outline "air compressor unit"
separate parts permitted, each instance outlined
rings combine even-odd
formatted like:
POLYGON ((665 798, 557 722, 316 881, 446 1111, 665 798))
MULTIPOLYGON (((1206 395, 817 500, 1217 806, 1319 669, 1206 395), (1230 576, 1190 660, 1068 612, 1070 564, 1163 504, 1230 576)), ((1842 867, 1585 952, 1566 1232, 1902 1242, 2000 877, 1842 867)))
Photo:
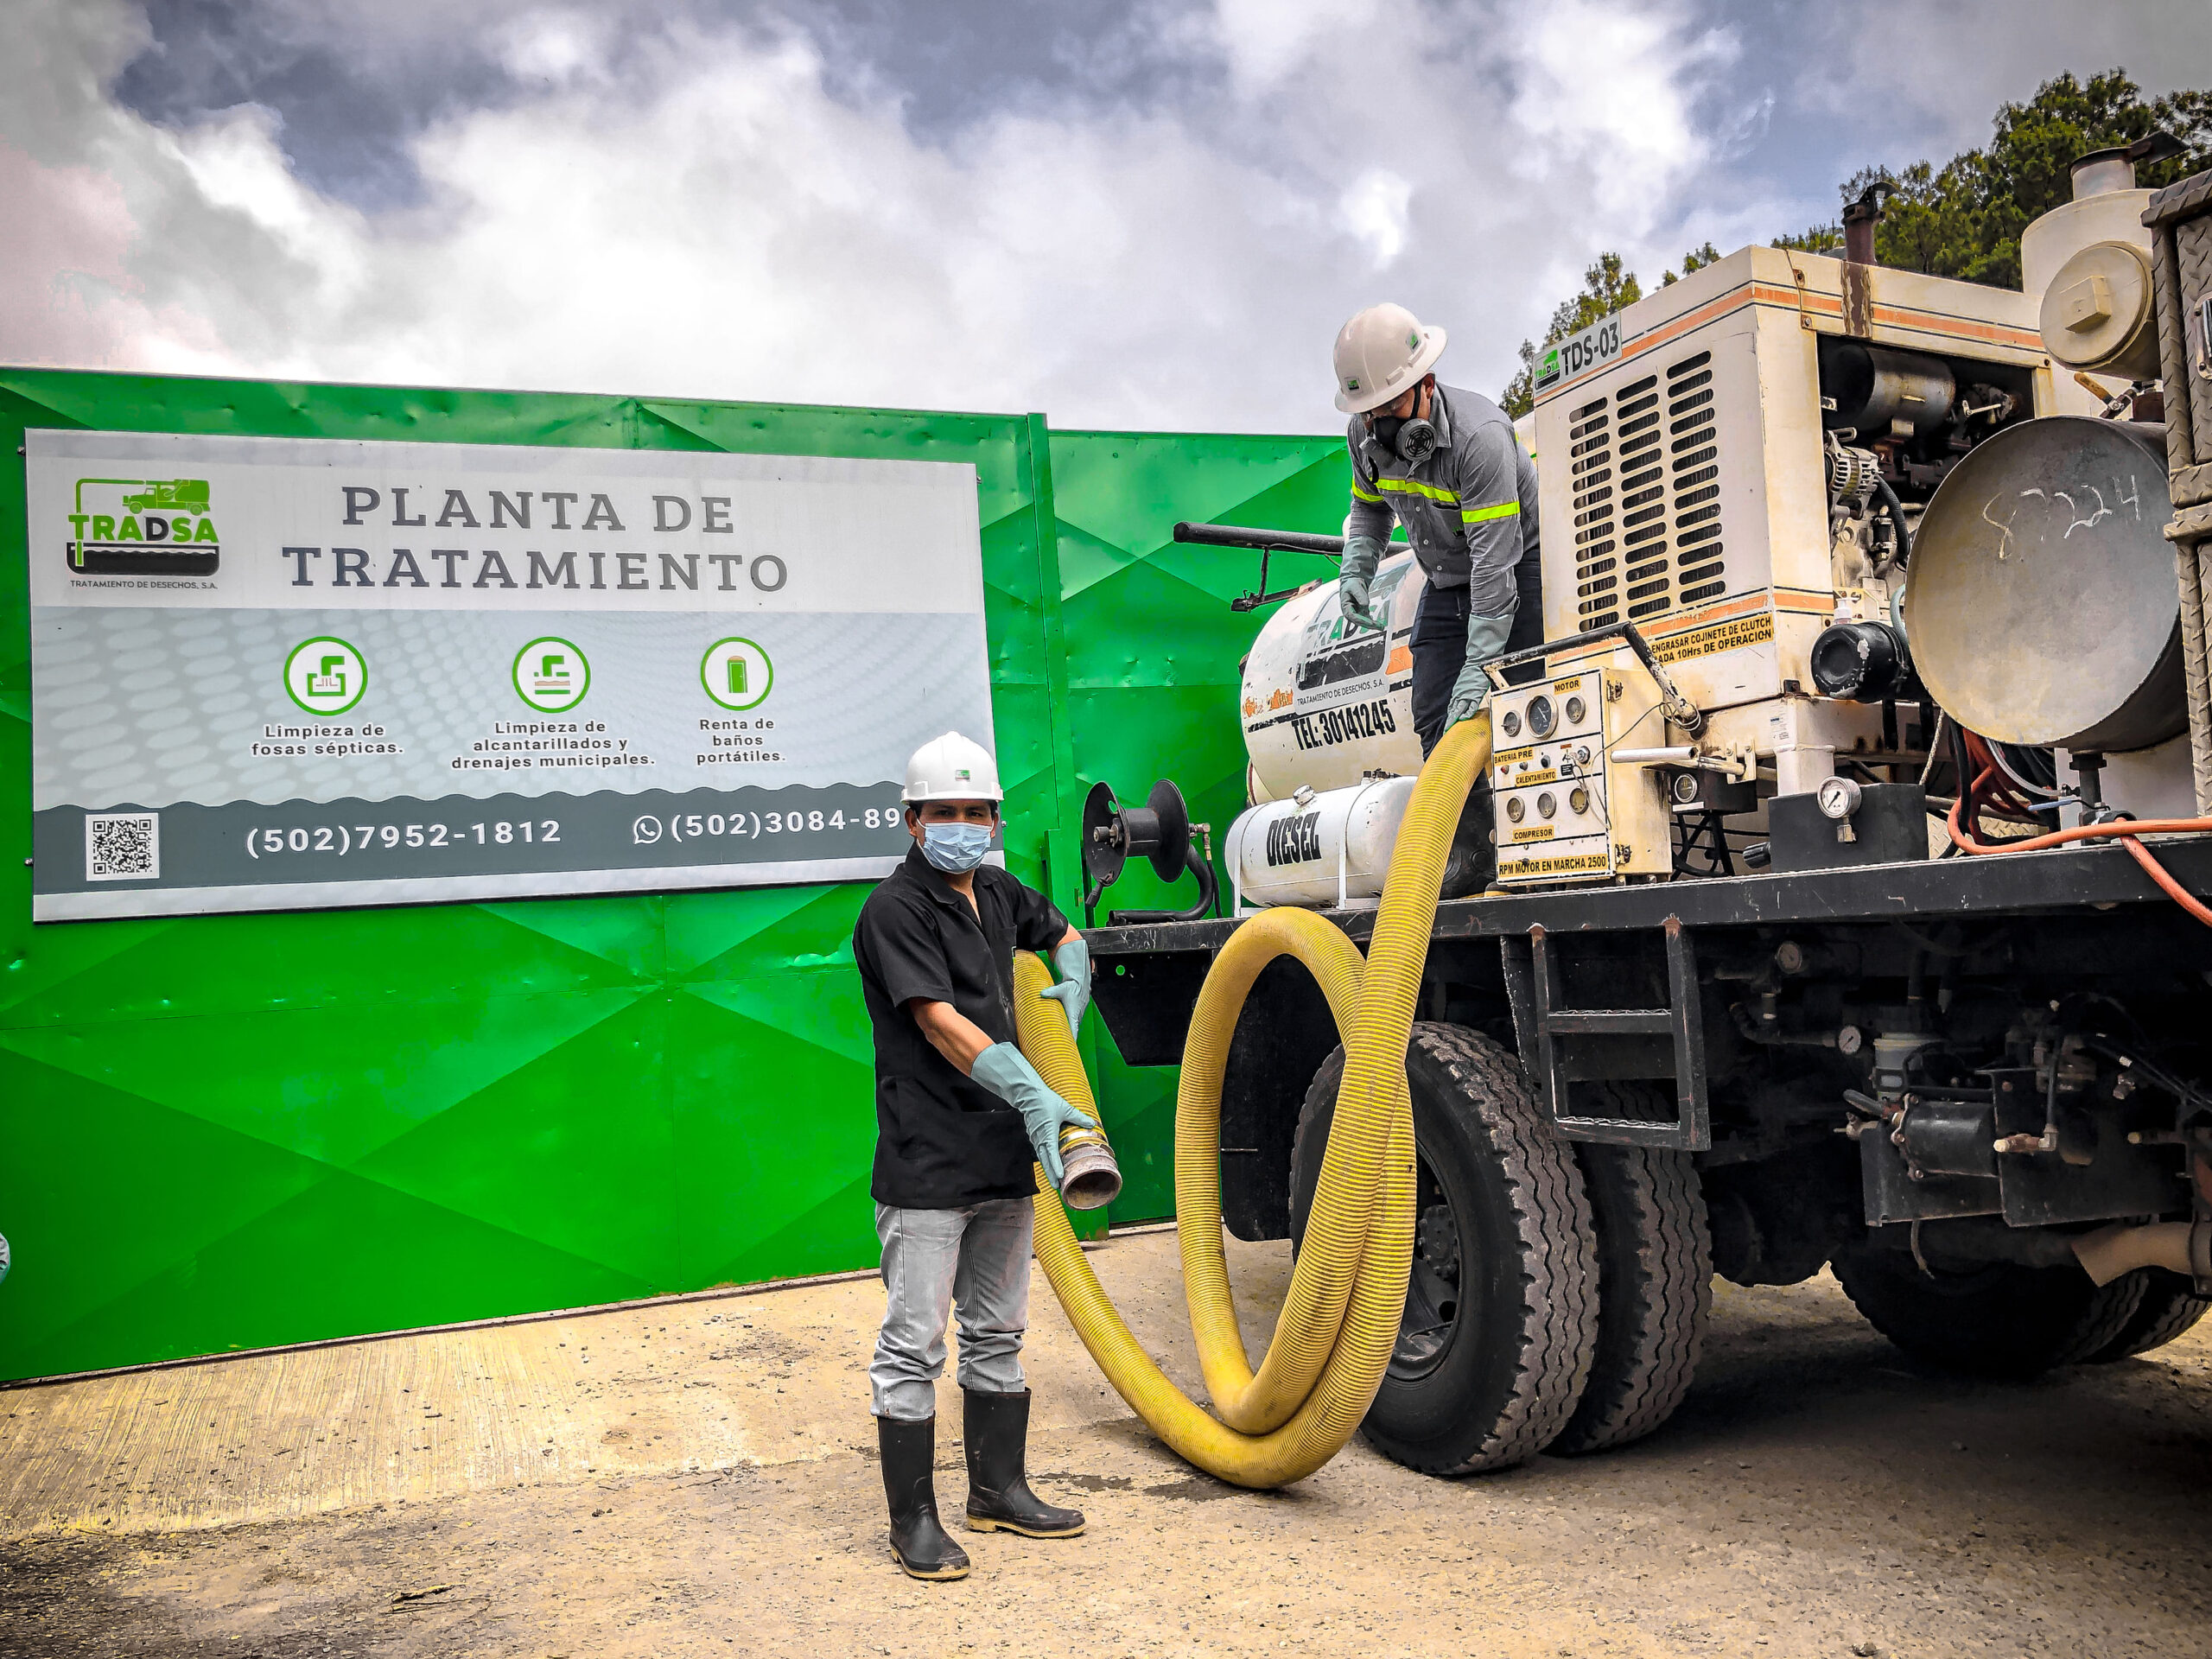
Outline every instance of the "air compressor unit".
MULTIPOLYGON (((2001 737, 2042 757, 2056 829, 2080 818, 2056 784, 2085 755, 2100 805, 2159 815, 2190 804, 2177 611, 2161 526, 2169 510, 2156 437, 2094 374, 2139 367, 2150 299, 2142 205, 2127 166, 2076 169, 2079 198, 2030 227, 2031 291, 2018 292, 1794 251, 1748 246, 1637 302, 1541 359, 1522 437, 1538 462, 1546 687, 1588 676, 1618 700, 1583 699, 1592 761, 1509 734, 1506 722, 1566 706, 1549 689, 1501 689, 1484 844, 1500 887, 1640 881, 1897 842, 1893 834, 1859 840, 1848 817, 1859 792, 1919 787, 1938 747, 1937 702, 2021 710, 2001 737), (1770 836, 1767 802, 1780 796, 1845 815, 1834 837, 1770 836), (1646 662, 1672 679, 1696 729, 1668 717, 1646 662), (2046 680, 2066 690, 2044 721, 2025 690, 2046 680), (2054 415, 2085 423, 2073 436, 2029 427, 2054 415), (2099 721, 2126 707, 2156 717, 2099 721)), ((1254 811, 1304 792, 1316 801, 1312 858, 1232 828, 1230 846, 1277 858, 1238 882, 1246 903, 1363 904, 1380 891, 1380 864, 1337 845, 1337 827, 1372 823, 1377 785, 1420 769, 1410 709, 1411 638, 1424 578, 1406 552, 1383 561, 1373 589, 1383 630, 1349 625, 1326 582, 1294 594, 1254 643, 1240 697, 1254 811), (1338 790, 1368 791, 1357 815, 1338 790)))

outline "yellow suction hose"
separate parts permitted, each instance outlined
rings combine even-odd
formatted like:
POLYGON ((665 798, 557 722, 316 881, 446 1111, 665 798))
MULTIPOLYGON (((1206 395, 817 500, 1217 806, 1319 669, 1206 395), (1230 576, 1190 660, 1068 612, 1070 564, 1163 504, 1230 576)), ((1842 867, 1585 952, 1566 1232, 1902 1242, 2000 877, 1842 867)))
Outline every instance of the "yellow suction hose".
MULTIPOLYGON (((1366 959, 1338 928, 1310 911, 1270 908, 1237 927, 1211 966, 1193 1009, 1179 1086, 1175 1157, 1178 1225, 1189 1309, 1205 1382, 1219 1416, 1211 1415, 1170 1382, 1128 1329, 1081 1251, 1058 1196, 1038 1173, 1036 1255, 1078 1335, 1117 1392, 1179 1456, 1224 1480, 1255 1489, 1286 1485, 1322 1467, 1349 1440, 1373 1402, 1396 1341, 1408 1280, 1415 1220, 1414 1140, 1404 1060, 1444 871, 1462 807, 1491 754, 1488 712, 1449 728, 1421 772, 1395 848, 1366 959), (1239 1330, 1224 1254, 1219 1165, 1221 1088, 1230 1041, 1249 987, 1270 961, 1294 956, 1315 976, 1344 1039, 1347 1060, 1313 1210, 1273 1340, 1255 1375, 1239 1330)), ((1059 1006, 1038 995, 1051 977, 1033 956, 1016 958, 1017 1043, 1049 1085, 1096 1121, 1098 1109, 1059 1006)))

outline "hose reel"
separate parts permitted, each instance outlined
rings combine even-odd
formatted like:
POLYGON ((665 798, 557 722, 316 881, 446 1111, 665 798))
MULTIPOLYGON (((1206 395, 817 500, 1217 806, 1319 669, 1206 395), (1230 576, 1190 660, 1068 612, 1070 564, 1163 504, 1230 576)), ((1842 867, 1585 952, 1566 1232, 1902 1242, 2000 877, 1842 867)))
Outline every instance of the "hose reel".
POLYGON ((1173 884, 1187 870, 1196 880, 1199 892, 1198 902, 1186 910, 1131 910, 1108 912, 1112 925, 1198 920, 1211 915, 1218 887, 1207 849, 1193 856, 1193 835, 1210 837, 1210 826, 1192 824, 1186 803, 1176 784, 1164 778, 1154 785, 1145 807, 1122 807, 1107 782, 1096 783, 1085 799, 1081 830, 1086 926, 1095 925, 1095 909, 1105 889, 1116 882, 1130 857, 1147 858, 1160 881, 1173 884))

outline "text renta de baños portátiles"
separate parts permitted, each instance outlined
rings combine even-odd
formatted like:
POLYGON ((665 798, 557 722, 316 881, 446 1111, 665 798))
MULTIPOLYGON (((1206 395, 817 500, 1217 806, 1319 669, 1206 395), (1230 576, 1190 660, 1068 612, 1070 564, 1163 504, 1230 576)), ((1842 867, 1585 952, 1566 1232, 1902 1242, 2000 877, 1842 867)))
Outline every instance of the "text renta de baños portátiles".
POLYGON ((767 749, 765 734, 774 729, 774 721, 764 718, 750 720, 701 718, 697 721, 698 731, 707 734, 708 749, 695 753, 694 764, 699 766, 779 762, 785 759, 782 752, 767 749))
MULTIPOLYGON (((380 548, 295 545, 281 549, 293 564, 290 586, 340 588, 556 589, 569 591, 703 591, 723 592, 778 593, 789 580, 787 563, 775 554, 660 553, 397 546, 380 548)), ((427 507, 433 490, 343 485, 344 524, 447 531, 458 529, 620 535, 632 533, 611 498, 604 493, 556 491, 443 491, 443 502, 434 518, 427 507), (580 502, 586 502, 580 523, 571 519, 580 502), (410 495, 424 498, 411 511, 410 495)), ((651 533, 735 534, 731 497, 652 495, 651 533)))

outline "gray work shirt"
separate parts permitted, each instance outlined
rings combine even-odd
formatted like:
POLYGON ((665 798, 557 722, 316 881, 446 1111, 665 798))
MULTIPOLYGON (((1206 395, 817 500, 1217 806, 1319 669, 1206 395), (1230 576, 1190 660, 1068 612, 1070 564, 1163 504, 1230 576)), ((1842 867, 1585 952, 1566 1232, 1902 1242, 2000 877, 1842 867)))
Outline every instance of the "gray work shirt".
POLYGON ((1516 570, 1522 558, 1539 558, 1536 469, 1514 435, 1510 421, 1495 404, 1478 393, 1437 385, 1431 415, 1440 439, 1435 451, 1413 468, 1369 434, 1363 416, 1352 416, 1346 435, 1353 473, 1345 537, 1365 535, 1387 543, 1395 520, 1404 524, 1413 550, 1433 587, 1468 588, 1471 613, 1491 618, 1510 614, 1516 603, 1516 570))

